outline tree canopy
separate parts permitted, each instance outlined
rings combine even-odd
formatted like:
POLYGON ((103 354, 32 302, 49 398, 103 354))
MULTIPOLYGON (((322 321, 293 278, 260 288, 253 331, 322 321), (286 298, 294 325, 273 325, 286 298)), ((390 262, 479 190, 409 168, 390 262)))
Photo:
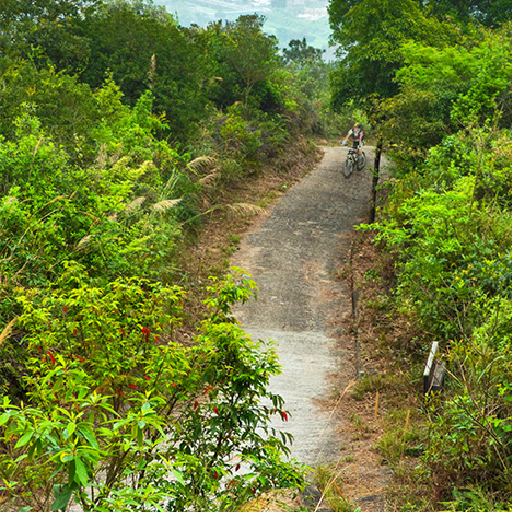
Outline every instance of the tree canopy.
POLYGON ((403 65, 405 58, 402 45, 409 41, 415 41, 430 46, 442 47, 456 38, 456 32, 451 26, 425 14, 416 0, 362 0, 358 2, 349 2, 334 0, 329 4, 329 15, 334 41, 339 44, 338 56, 341 58, 338 69, 333 75, 332 81, 334 102, 338 107, 350 100, 362 100, 371 96, 386 97, 393 96, 399 90, 394 79, 397 70, 403 65))
POLYGON ((76 31, 78 23, 97 9, 103 0, 5 0, 0 11, 0 55, 25 58, 33 54, 46 56, 56 66, 63 70, 77 60, 83 62, 88 54, 88 47, 87 40, 81 37, 76 31))
POLYGON ((302 67, 309 62, 321 62, 324 51, 321 50, 308 45, 305 37, 302 40, 296 39, 290 41, 288 47, 289 48, 283 48, 282 52, 283 60, 287 63, 294 63, 302 67))

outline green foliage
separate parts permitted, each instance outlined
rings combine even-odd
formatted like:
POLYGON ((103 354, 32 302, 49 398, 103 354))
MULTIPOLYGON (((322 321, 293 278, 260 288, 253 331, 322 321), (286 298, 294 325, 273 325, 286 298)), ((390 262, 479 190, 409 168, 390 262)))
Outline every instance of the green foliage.
POLYGON ((121 1, 109 3, 95 14, 84 19, 81 24, 84 36, 89 40, 90 58, 87 66, 83 71, 77 67, 76 71, 81 71, 81 79, 95 88, 102 85, 106 73, 110 73, 124 94, 125 101, 134 106, 146 89, 151 89, 154 96, 154 106, 157 112, 165 113, 172 139, 183 142, 194 134, 208 101, 203 93, 203 86, 209 66, 204 57, 197 39, 190 41, 188 31, 179 27, 173 17, 164 10, 139 1, 121 1))
POLYGON ((222 138, 226 154, 231 154, 239 161, 244 161, 248 163, 256 163, 256 153, 261 144, 260 140, 261 132, 253 130, 243 119, 243 111, 238 105, 228 110, 228 115, 220 130, 220 134, 222 138))
POLYGON ((26 58, 34 54, 34 49, 41 65, 45 68, 47 59, 60 70, 65 69, 73 63, 80 62, 82 66, 86 61, 88 54, 88 41, 78 33, 77 23, 80 18, 92 14, 102 0, 3 0, 0 15, 0 53, 13 58, 26 58))
POLYGON ((195 334, 185 342, 180 336, 182 315, 191 323, 191 313, 184 311, 185 290, 167 283, 179 281, 179 255, 185 230, 197 229, 202 213, 199 207, 210 202, 204 178, 217 179, 219 187, 253 173, 263 163, 279 155, 298 132, 314 126, 318 97, 326 104, 326 70, 322 62, 281 69, 276 40, 263 32, 263 17, 245 16, 227 25, 183 28, 163 9, 143 0, 6 2, 0 13, 0 322, 9 328, 0 330, 0 381, 3 393, 0 415, 0 487, 3 509, 63 510, 75 500, 85 511, 168 510, 234 510, 260 493, 279 487, 300 487, 304 470, 292 462, 284 462, 291 436, 277 433, 268 425, 272 415, 287 420, 281 398, 267 391, 269 378, 280 371, 273 347, 250 339, 232 317, 230 307, 255 295, 255 285, 238 269, 221 282, 213 281, 204 304, 211 312, 193 327, 195 334), (205 146, 216 166, 204 177, 188 160, 205 146), (315 93, 315 79, 323 83, 322 94, 315 93), (307 108, 299 105, 307 97, 307 108))
MULTIPOLYGON (((491 340, 497 323, 501 323, 509 314, 502 315, 495 309, 490 321, 484 321, 478 330, 472 343, 454 343, 448 359, 450 366, 457 369, 452 398, 445 401, 443 408, 443 414, 433 420, 430 442, 423 459, 433 470, 448 475, 451 482, 458 486, 463 486, 469 482, 484 485, 488 489, 502 495, 507 488, 510 480, 510 462, 512 458, 512 445, 509 440, 512 430, 512 415, 510 393, 511 366, 506 355, 510 350, 510 344, 506 342, 506 347, 493 348, 491 340)), ((510 306, 507 300, 504 309, 509 310, 510 306)))
POLYGON ((473 36, 481 40, 468 39, 464 45, 439 49, 415 44, 405 44, 406 64, 397 74, 397 81, 400 86, 400 93, 381 104, 383 121, 380 128, 385 138, 396 145, 393 149, 394 158, 416 165, 426 157, 425 150, 440 143, 446 133, 455 133, 461 126, 473 127, 485 124, 487 119, 499 118, 499 126, 509 126, 511 109, 508 85, 511 77, 510 61, 510 26, 496 32, 482 30, 473 36))
POLYGON ((238 101, 242 101, 244 108, 244 116, 247 120, 250 107, 261 108, 263 103, 254 99, 251 104, 251 95, 256 87, 264 84, 278 67, 278 52, 276 39, 263 32, 264 17, 256 15, 245 15, 238 18, 234 23, 228 22, 222 26, 222 22, 210 24, 208 28, 208 47, 215 62, 214 72, 216 79, 216 84, 212 90, 214 100, 220 106, 228 106, 238 101))
POLYGON ((427 12, 440 17, 453 17, 459 22, 463 24, 482 24, 489 27, 496 27, 509 20, 512 16, 512 3, 508 0, 499 0, 490 2, 486 0, 431 0, 427 1, 422 1, 427 10, 427 12))
POLYGON ((98 103, 105 111, 105 118, 89 131, 98 150, 95 164, 85 168, 73 163, 69 154, 42 131, 36 118, 27 115, 17 120, 16 140, 0 142, 0 166, 3 177, 0 216, 0 228, 3 234, 0 248, 2 273, 9 277, 0 294, 7 310, 12 303, 10 286, 17 284, 38 285, 55 280, 61 271, 63 262, 69 259, 84 264, 94 278, 109 280, 121 275, 140 274, 154 279, 174 272, 173 252, 180 237, 180 223, 195 213, 197 188, 179 168, 181 158, 166 144, 155 139, 154 133, 162 123, 151 115, 151 94, 144 95, 132 111, 119 103, 119 91, 111 81, 97 93, 98 103))
MULTIPOLYGON (((278 486, 299 486, 301 475, 299 466, 280 460, 289 439, 284 434, 279 438, 269 432, 268 422, 273 414, 287 419, 280 397, 267 392, 268 379, 279 372, 275 351, 250 340, 231 317, 230 308, 235 302, 249 300, 255 284, 238 273, 209 287, 210 298, 206 301, 211 311, 193 344, 181 345, 174 335, 183 308, 184 292, 178 287, 167 287, 134 278, 118 280, 103 287, 92 287, 82 282, 82 269, 70 265, 52 296, 20 288, 16 293, 23 310, 18 324, 24 333, 23 344, 17 348, 18 361, 26 371, 21 375, 24 403, 4 396, 0 424, 5 451, 0 459, 0 474, 14 502, 36 506, 56 491, 52 510, 63 509, 72 498, 86 510, 125 510, 129 504, 163 507, 166 502, 167 511, 231 509, 254 495, 278 486), (239 474, 241 463, 250 470, 239 474)), ((10 344, 1 346, 6 353, 13 348, 10 344)))
POLYGON ((322 61, 322 55, 323 51, 307 45, 306 37, 301 40, 295 39, 290 41, 288 45, 290 48, 283 48, 282 52, 284 63, 294 63, 301 68, 308 63, 318 63, 322 61))
POLYGON ((439 475, 452 486, 463 488, 474 485, 493 495, 493 502, 509 502, 511 498, 508 484, 510 480, 512 412, 510 408, 510 320, 511 244, 509 187, 503 185, 508 182, 510 162, 498 146, 504 135, 497 130, 491 119, 486 125, 447 138, 442 145, 431 149, 430 157, 419 173, 412 172, 402 176, 387 208, 387 219, 380 223, 380 238, 397 257, 397 281, 394 293, 398 311, 416 325, 421 333, 410 345, 410 350, 421 351, 436 339, 444 349, 444 363, 449 369, 449 387, 442 399, 431 402, 429 436, 422 459, 422 471, 439 475))
POLYGON ((56 72, 53 67, 42 67, 39 71, 33 62, 24 62, 20 64, 12 64, 7 67, 0 77, 1 88, 0 97, 0 107, 2 114, 0 118, 0 134, 4 135, 8 140, 12 140, 16 134, 16 118, 32 115, 38 118, 46 133, 50 134, 58 145, 64 145, 73 156, 76 144, 91 144, 91 128, 100 120, 100 115, 90 87, 80 83, 77 77, 73 77, 61 72, 56 72))
POLYGON ((446 23, 442 24, 437 19, 425 16, 417 2, 413 0, 387 1, 365 0, 357 2, 341 0, 332 0, 328 8, 331 27, 334 31, 333 36, 334 41, 340 44, 339 54, 344 56, 337 70, 332 73, 331 84, 333 91, 333 103, 338 110, 350 100, 366 101, 374 95, 378 97, 389 97, 395 95, 398 90, 393 77, 404 62, 405 53, 401 46, 408 41, 421 42, 430 46, 441 47, 453 41, 456 35, 453 29, 446 23))
MULTIPOLYGON (((511 215, 510 88, 510 23, 498 29, 476 27, 478 22, 493 28, 510 17, 510 2, 399 2, 392 5, 385 2, 333 0, 329 9, 330 19, 345 56, 338 71, 332 74, 334 105, 339 107, 352 98, 365 100, 397 166, 391 194, 377 228, 377 238, 395 258, 396 280, 391 294, 396 312, 417 330, 407 346, 412 358, 424 357, 434 340, 440 342, 443 363, 448 370, 446 390, 434 400, 426 400, 425 409, 428 415, 428 437, 423 438, 421 459, 415 475, 440 485, 443 503, 433 505, 438 510, 509 510, 512 499, 510 488, 512 456, 512 421, 510 376, 512 245, 511 215)), ((405 445, 398 443, 399 433, 390 430, 381 440, 380 449, 392 464, 402 460, 405 445)))

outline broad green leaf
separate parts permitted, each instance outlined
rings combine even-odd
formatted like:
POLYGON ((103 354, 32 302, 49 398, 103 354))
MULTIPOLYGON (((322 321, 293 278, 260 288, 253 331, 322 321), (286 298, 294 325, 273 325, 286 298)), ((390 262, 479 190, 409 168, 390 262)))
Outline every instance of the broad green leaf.
POLYGON ((67 485, 61 487, 59 491, 56 489, 60 486, 55 486, 54 491, 56 498, 54 503, 52 504, 51 509, 53 511, 58 511, 66 509, 71 497, 73 491, 67 485))
POLYGON ((34 433, 35 432, 29 432, 25 434, 18 440, 18 441, 15 446, 15 449, 18 448, 25 446, 30 440, 33 437, 34 433))
POLYGON ((86 486, 88 482, 88 477, 85 465, 84 464, 81 460, 80 458, 76 457, 75 459, 75 463, 76 475, 78 478, 78 482, 76 482, 82 484, 80 485, 86 486))
POLYGON ((89 442, 91 446, 97 449, 98 448, 98 444, 93 432, 90 426, 83 424, 79 424, 78 429, 85 439, 89 442))
POLYGON ((172 468, 171 471, 176 479, 180 484, 185 485, 185 482, 183 478, 183 473, 180 471, 172 468))
POLYGON ((76 424, 74 423, 69 423, 67 426, 67 431, 69 436, 73 435, 73 432, 74 434, 76 428, 76 424))
POLYGON ((10 414, 6 413, 5 413, 0 416, 0 426, 4 425, 10 418, 10 414))

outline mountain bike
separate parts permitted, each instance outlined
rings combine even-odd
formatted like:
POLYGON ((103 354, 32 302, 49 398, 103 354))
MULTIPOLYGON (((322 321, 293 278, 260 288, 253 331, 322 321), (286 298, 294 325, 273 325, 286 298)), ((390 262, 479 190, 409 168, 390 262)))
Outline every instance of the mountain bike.
POLYGON ((346 160, 343 166, 343 172, 346 178, 349 178, 353 171, 357 167, 359 171, 365 167, 366 163, 366 157, 363 151, 360 156, 357 148, 351 148, 349 149, 346 160))

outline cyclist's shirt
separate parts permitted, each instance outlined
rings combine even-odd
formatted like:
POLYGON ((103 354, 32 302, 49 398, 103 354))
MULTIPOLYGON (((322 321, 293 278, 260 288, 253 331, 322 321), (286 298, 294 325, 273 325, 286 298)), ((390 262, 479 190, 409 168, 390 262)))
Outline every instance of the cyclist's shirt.
POLYGON ((353 142, 353 148, 358 148, 359 146, 363 146, 364 140, 364 135, 362 130, 360 130, 356 135, 353 130, 354 129, 350 129, 349 134, 352 138, 353 142))

